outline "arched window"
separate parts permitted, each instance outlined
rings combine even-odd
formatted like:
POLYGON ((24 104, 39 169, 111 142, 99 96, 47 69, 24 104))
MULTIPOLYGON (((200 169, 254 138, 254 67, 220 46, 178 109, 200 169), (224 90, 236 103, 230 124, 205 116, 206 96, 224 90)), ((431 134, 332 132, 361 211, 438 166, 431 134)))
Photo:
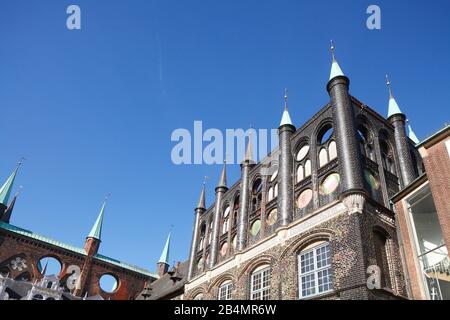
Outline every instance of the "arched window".
POLYGON ((273 200, 274 196, 274 192, 273 187, 270 187, 268 193, 268 201, 269 201, 273 200))
POLYGON ((240 197, 238 194, 235 198, 234 202, 233 211, 233 227, 237 226, 238 218, 238 214, 240 206, 240 197))
POLYGON ((334 133, 333 127, 331 123, 326 123, 321 129, 318 134, 318 138, 317 140, 319 145, 322 145, 328 142, 332 137, 334 133))
POLYGON ((251 289, 250 296, 250 300, 269 300, 270 298, 271 274, 271 270, 270 266, 262 266, 254 270, 251 274, 250 289, 251 289))
POLYGON ((220 287, 219 286, 218 300, 231 300, 232 298, 232 293, 233 285, 231 280, 230 280, 222 283, 220 287))
POLYGON ((298 183, 302 181, 309 176, 310 176, 311 168, 311 162, 308 158, 308 155, 310 150, 310 146, 306 144, 301 147, 296 156, 296 159, 299 164, 297 168, 296 175, 296 182, 298 183), (309 170, 309 174, 307 174, 307 170, 309 170))
POLYGON ((192 299, 195 300, 204 300, 204 296, 201 292, 200 294, 198 294, 192 299))
POLYGON ((331 256, 330 247, 328 242, 320 242, 309 246, 300 252, 298 256, 299 284, 299 297, 304 298, 322 294, 333 290, 332 281, 332 277, 331 256))
POLYGON ((209 223, 208 234, 208 245, 210 245, 212 240, 213 228, 213 219, 211 218, 209 223))
POLYGON ((380 139, 380 145, 382 160, 382 164, 385 170, 395 175, 396 175, 395 167, 395 163, 394 163, 392 150, 386 140, 382 139, 380 139))
POLYGON ((307 160, 305 163, 305 177, 307 177, 311 176, 312 169, 311 164, 311 160, 307 160))
POLYGON ((389 245, 388 247, 389 242, 388 238, 385 233, 379 230, 374 230, 373 232, 374 238, 374 242, 375 250, 377 265, 380 269, 381 273, 381 288, 391 288, 390 274, 389 261, 388 256, 389 258, 389 245))
POLYGON ((304 168, 302 165, 299 165, 297 169, 297 182, 301 182, 304 178, 305 177, 304 168))
POLYGON ((372 145, 373 139, 371 134, 369 130, 365 124, 360 124, 357 131, 357 137, 361 154, 366 157, 375 162, 375 158, 372 145))
POLYGON ((199 251, 203 250, 204 246, 205 237, 206 231, 206 224, 207 223, 203 222, 200 227, 200 236, 197 251, 199 251))
POLYGON ((317 141, 319 148, 319 152, 318 156, 319 160, 319 167, 323 167, 332 160, 337 159, 337 148, 336 143, 333 139, 334 132, 333 127, 331 123, 328 123, 323 126, 319 132, 317 137, 317 141))
POLYGON ((328 163, 328 153, 326 148, 322 148, 319 153, 319 167, 322 167, 328 163))
POLYGON ((337 145, 335 141, 331 141, 328 148, 330 161, 331 161, 337 158, 337 145))
POLYGON ((229 217, 231 209, 229 206, 227 206, 224 212, 223 217, 222 234, 224 234, 228 232, 229 228, 229 217))
POLYGON ((262 197, 262 183, 261 179, 258 178, 255 182, 252 189, 252 211, 255 211, 259 209, 261 205, 262 197))

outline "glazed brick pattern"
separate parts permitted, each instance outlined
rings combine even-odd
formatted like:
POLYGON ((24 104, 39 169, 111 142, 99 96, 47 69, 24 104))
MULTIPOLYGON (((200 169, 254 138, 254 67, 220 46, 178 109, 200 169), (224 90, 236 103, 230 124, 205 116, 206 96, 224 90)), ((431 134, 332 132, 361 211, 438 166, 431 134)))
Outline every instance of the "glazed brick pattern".
POLYGON ((239 300, 250 298, 250 273, 259 266, 268 263, 271 267, 271 299, 290 300, 298 299, 298 267, 297 256, 300 251, 311 243, 328 239, 330 246, 332 258, 333 282, 334 292, 313 298, 315 299, 332 299, 355 300, 378 299, 398 299, 405 295, 404 277, 402 271, 395 230, 392 225, 392 214, 382 217, 383 214, 374 212, 370 209, 363 213, 341 214, 289 240, 284 244, 271 248, 239 266, 228 270, 219 276, 192 289, 185 293, 185 299, 192 299, 199 293, 203 294, 205 299, 216 300, 218 296, 218 290, 222 282, 226 280, 232 280, 234 285, 232 298, 239 300), (391 237, 392 254, 389 261, 393 279, 390 280, 394 285, 392 291, 382 290, 370 291, 366 285, 366 272, 367 266, 374 263, 375 255, 371 229, 376 226, 383 228, 391 237))

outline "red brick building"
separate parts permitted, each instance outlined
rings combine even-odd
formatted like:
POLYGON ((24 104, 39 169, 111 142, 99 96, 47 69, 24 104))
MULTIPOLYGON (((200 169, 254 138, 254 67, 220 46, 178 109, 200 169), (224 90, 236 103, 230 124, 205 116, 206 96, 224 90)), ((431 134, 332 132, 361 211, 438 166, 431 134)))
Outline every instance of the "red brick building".
MULTIPOLYGON (((3 279, 17 282, 32 283, 43 280, 46 273, 47 266, 42 264, 49 259, 56 260, 56 264, 60 264, 60 271, 55 275, 59 282, 58 291, 62 286, 63 298, 70 299, 80 297, 98 297, 103 299, 122 300, 135 299, 145 286, 159 277, 146 270, 100 254, 99 249, 101 242, 101 235, 103 219, 105 211, 105 202, 102 207, 99 215, 91 231, 86 239, 84 248, 80 248, 60 242, 10 224, 10 219, 17 198, 17 194, 9 203, 10 196, 19 165, 0 190, 0 273, 3 279), (113 287, 105 288, 101 286, 102 279, 110 277, 114 283, 113 287)), ((24 294, 12 286, 5 291, 11 299, 25 299, 24 294)), ((41 294, 38 299, 43 299, 41 294)), ((21 288, 15 283, 15 287, 21 288)))
POLYGON ((395 205, 399 230, 401 235, 404 266, 409 296, 413 299, 442 299, 446 300, 450 299, 450 262, 448 252, 450 245, 450 125, 446 127, 429 138, 417 145, 419 151, 421 155, 426 172, 405 188, 392 199, 395 205))

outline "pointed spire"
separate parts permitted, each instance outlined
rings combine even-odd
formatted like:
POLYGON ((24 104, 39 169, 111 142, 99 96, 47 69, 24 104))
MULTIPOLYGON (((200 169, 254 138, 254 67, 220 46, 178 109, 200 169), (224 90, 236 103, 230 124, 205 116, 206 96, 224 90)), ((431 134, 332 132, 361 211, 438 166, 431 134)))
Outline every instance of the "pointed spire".
POLYGON ((329 81, 336 77, 339 76, 344 76, 344 74, 337 61, 335 57, 335 47, 333 41, 331 40, 330 44, 331 44, 330 48, 332 56, 332 65, 330 75, 329 81))
POLYGON ((48 261, 47 259, 44 267, 42 270, 41 274, 45 276, 47 272, 48 265, 48 261))
POLYGON ((280 127, 284 125, 293 125, 291 118, 288 111, 288 92, 286 88, 285 91, 284 101, 285 101, 284 107, 284 111, 282 117, 282 119, 280 123, 280 127))
POLYGON ((169 234, 164 247, 160 258, 158 262, 159 263, 163 263, 169 265, 169 251, 170 247, 171 233, 169 233, 169 234))
POLYGON ((104 201, 99 214, 96 221, 89 234, 88 238, 93 238, 99 240, 101 240, 101 236, 103 221, 105 209, 107 201, 107 197, 104 201))
POLYGON ((411 140, 416 144, 419 144, 420 142, 420 141, 415 133, 412 128, 410 124, 409 125, 409 120, 407 120, 408 124, 408 129, 409 133, 408 135, 411 140))
POLYGON ((19 191, 17 191, 8 207, 5 211, 3 217, 0 219, 6 223, 10 223, 11 216, 14 209, 15 204, 18 196, 22 187, 21 185, 19 188, 19 191))
POLYGON ((224 160, 224 164, 220 179, 219 183, 217 187, 225 187, 226 189, 227 185, 226 168, 226 160, 224 160))
POLYGON ((18 164, 16 168, 0 189, 0 203, 6 206, 8 206, 8 204, 11 192, 18 170, 22 164, 22 159, 21 159, 18 164))
POLYGON ((252 130, 249 135, 249 140, 248 142, 246 151, 244 161, 252 162, 253 160, 253 145, 252 138, 253 130, 252 130))
POLYGON ((206 209, 205 202, 205 189, 207 177, 205 176, 201 192, 198 204, 196 209, 206 209))
POLYGON ((389 93, 389 101, 388 114, 388 118, 395 114, 402 114, 402 113, 393 95, 391 84, 391 82, 388 75, 386 75, 386 83, 388 87, 389 93))

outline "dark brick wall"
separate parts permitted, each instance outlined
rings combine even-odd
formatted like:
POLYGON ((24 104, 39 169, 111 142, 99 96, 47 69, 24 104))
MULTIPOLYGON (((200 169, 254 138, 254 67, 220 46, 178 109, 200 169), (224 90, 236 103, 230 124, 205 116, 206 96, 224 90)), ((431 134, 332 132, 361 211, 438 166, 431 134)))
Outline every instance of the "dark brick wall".
POLYGON ((344 213, 318 225, 278 246, 268 249, 251 260, 231 269, 216 277, 186 292, 185 299, 192 299, 199 293, 204 294, 205 299, 215 300, 218 296, 218 289, 222 282, 230 279, 234 282, 233 299, 250 299, 250 276, 253 270, 263 264, 271 265, 271 299, 298 299, 298 268, 297 255, 304 248, 314 242, 327 240, 330 244, 332 259, 333 281, 334 292, 320 296, 313 299, 397 299, 405 296, 406 292, 395 230, 393 226, 393 214, 386 209, 377 211, 378 207, 367 204, 364 212, 344 213), (390 237, 391 256, 389 261, 393 286, 390 290, 380 290, 370 291, 366 285, 366 270, 368 265, 375 263, 372 230, 375 227, 383 228, 390 237))

